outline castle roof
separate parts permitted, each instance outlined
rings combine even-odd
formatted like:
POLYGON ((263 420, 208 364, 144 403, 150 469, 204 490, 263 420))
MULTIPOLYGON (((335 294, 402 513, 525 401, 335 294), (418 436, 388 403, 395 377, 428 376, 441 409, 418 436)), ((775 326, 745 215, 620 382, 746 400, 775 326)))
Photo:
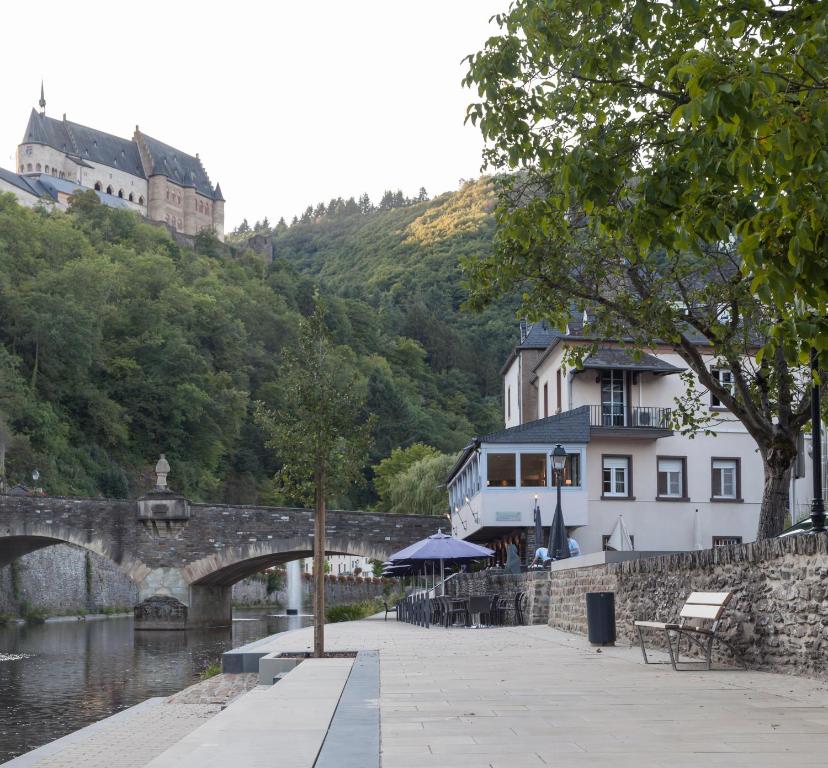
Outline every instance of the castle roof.
POLYGON ((22 143, 38 143, 47 145, 81 161, 88 161, 116 168, 141 178, 145 177, 137 146, 132 140, 126 139, 64 119, 58 120, 39 113, 33 109, 30 115, 22 143))
POLYGON ((24 176, 0 167, 0 179, 16 187, 29 194, 40 197, 46 196, 47 192, 36 178, 24 176))
POLYGON ((194 187, 199 194, 214 199, 222 199, 219 188, 215 191, 199 158, 187 154, 141 132, 141 137, 145 143, 150 155, 151 167, 148 172, 148 176, 161 175, 184 187, 194 187))

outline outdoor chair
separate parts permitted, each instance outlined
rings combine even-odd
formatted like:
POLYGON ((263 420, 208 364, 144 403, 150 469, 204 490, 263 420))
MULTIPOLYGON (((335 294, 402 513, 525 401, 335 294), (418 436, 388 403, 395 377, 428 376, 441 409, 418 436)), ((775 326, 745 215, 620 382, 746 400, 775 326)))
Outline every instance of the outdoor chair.
POLYGON ((711 659, 714 642, 718 640, 727 647, 736 659, 739 655, 730 642, 717 634, 723 612, 733 596, 733 592, 692 592, 680 612, 678 623, 669 623, 654 621, 635 621, 644 660, 646 664, 664 664, 668 662, 650 661, 645 647, 643 629, 663 631, 670 659, 673 669, 677 671, 688 671, 702 667, 708 670, 712 669, 711 659), (680 645, 683 638, 688 640, 688 649, 691 644, 699 648, 703 655, 703 662, 680 662, 680 645), (688 669, 679 669, 678 663, 686 664, 688 669))
POLYGON ((478 625, 482 624, 483 616, 487 614, 491 607, 491 603, 488 596, 470 596, 468 603, 468 621, 470 625, 473 620, 473 616, 477 616, 478 621, 478 625))
POLYGON ((483 622, 485 616, 486 622, 489 626, 499 625, 502 624, 502 615, 500 609, 500 596, 496 594, 489 597, 489 606, 486 612, 481 613, 481 625, 483 622))
POLYGON ((525 613, 528 600, 528 596, 526 591, 520 591, 515 597, 515 606, 514 610, 515 618, 515 623, 518 625, 524 625, 527 623, 525 613))
POLYGON ((452 599, 447 599, 447 601, 444 618, 444 626, 447 628, 454 625, 458 616, 462 617, 464 626, 470 624, 470 618, 468 610, 468 603, 466 600, 452 599))

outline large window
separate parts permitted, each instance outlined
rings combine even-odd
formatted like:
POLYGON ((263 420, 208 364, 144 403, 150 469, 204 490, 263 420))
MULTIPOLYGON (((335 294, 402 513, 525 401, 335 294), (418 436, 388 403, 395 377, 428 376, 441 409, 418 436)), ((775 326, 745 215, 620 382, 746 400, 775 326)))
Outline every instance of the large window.
POLYGON ((512 453, 489 453, 487 457, 487 483, 489 487, 515 487, 516 483, 516 455, 512 453))
POLYGON ((742 536, 712 536, 712 545, 714 548, 727 546, 738 545, 742 544, 742 536))
POLYGON ((682 457, 665 457, 658 458, 657 471, 657 494, 659 499, 681 499, 686 497, 686 459, 682 457))
MULTIPOLYGON (((732 371, 728 369, 712 369, 711 373, 714 379, 716 379, 722 387, 726 389, 732 394, 734 390, 735 385, 732 371)), ((721 408, 725 407, 719 399, 711 392, 711 407, 716 408, 721 408)))
POLYGON ((522 487, 545 487, 547 484, 547 455, 544 453, 521 453, 521 467, 520 474, 522 487))
POLYGON ((631 498, 631 486, 630 469, 631 459, 627 456, 604 456, 602 460, 603 475, 602 482, 603 497, 616 498, 631 498))
POLYGON ((711 496, 712 500, 740 500, 740 461, 736 458, 712 458, 712 491, 711 496))

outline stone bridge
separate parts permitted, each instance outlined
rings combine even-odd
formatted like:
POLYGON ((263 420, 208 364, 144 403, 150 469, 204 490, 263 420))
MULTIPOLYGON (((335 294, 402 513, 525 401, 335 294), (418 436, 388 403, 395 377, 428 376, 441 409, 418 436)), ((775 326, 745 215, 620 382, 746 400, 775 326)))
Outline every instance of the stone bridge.
MULTIPOLYGON (((66 542, 107 557, 138 585, 141 603, 136 609, 136 618, 147 628, 182 628, 201 625, 225 625, 231 622, 231 590, 233 583, 273 565, 313 555, 314 511, 306 509, 194 504, 168 491, 157 491, 134 501, 0 495, 0 567, 31 551, 66 542)), ((359 512, 329 511, 326 520, 326 550, 328 554, 354 554, 385 561, 389 554, 435 532, 444 521, 435 517, 374 514, 359 512)))

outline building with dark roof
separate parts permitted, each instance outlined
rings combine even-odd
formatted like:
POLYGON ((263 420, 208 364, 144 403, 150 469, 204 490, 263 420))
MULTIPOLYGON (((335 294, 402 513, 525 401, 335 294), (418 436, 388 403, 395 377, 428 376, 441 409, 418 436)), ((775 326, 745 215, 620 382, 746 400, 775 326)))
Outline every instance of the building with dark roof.
POLYGON ((46 115, 44 94, 41 87, 40 111, 32 109, 17 155, 17 172, 25 178, 49 177, 98 191, 106 205, 120 199, 116 205, 134 210, 153 221, 166 223, 173 231, 192 236, 204 229, 213 229, 222 241, 224 234, 224 198, 218 183, 212 183, 198 155, 187 154, 140 131, 137 124, 132 139, 126 139, 68 120, 64 114, 61 120, 46 115))

